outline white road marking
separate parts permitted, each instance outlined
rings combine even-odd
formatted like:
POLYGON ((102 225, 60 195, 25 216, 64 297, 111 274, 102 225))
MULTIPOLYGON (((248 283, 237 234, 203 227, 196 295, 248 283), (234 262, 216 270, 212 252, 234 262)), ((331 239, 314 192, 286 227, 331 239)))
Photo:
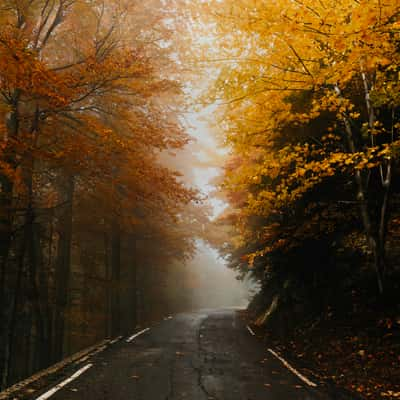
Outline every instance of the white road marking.
POLYGON ((284 359, 280 356, 274 351, 272 349, 268 349, 269 352, 279 360, 281 361, 283 365, 287 368, 300 379, 309 386, 313 387, 317 387, 317 384, 311 381, 306 377, 299 372, 293 367, 284 359))
POLYGON ((121 340, 123 336, 120 336, 116 338, 109 343, 112 345, 116 343, 121 340))
POLYGON ((136 338, 141 335, 145 333, 151 329, 149 328, 147 328, 133 335, 126 340, 127 343, 129 343, 136 338))
POLYGON ((252 330, 250 326, 247 325, 247 329, 250 333, 252 336, 256 336, 256 335, 253 330, 252 330))
POLYGON ((90 368, 94 365, 93 364, 89 364, 87 365, 76 372, 70 377, 62 382, 58 384, 53 388, 36 399, 37 400, 45 400, 49 398, 55 394, 58 391, 71 382, 77 378, 90 368))

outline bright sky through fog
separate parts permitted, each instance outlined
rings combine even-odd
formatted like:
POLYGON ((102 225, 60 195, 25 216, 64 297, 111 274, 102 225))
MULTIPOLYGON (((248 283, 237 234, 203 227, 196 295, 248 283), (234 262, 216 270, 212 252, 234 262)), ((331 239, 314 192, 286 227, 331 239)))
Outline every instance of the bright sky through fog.
POLYGON ((209 107, 200 112, 193 112, 188 115, 187 119, 190 125, 189 132, 191 136, 195 139, 200 150, 196 151, 196 157, 204 166, 193 168, 194 183, 203 193, 209 196, 209 202, 213 209, 213 216, 215 217, 223 211, 227 206, 227 204, 213 196, 214 187, 212 181, 222 173, 221 169, 218 165, 218 157, 211 157, 214 155, 222 157, 227 151, 220 147, 216 138, 213 134, 207 120, 212 117, 213 107, 209 107))

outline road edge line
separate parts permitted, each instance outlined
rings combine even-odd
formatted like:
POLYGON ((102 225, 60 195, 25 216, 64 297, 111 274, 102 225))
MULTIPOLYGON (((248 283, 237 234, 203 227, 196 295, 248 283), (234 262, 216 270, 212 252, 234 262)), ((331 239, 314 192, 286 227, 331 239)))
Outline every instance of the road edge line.
POLYGON ((274 350, 270 349, 267 350, 275 357, 288 369, 295 375, 310 387, 317 387, 318 385, 310 380, 306 377, 303 375, 288 363, 284 358, 277 354, 274 350))
POLYGON ((94 345, 80 351, 54 364, 43 370, 37 372, 31 376, 11 386, 0 392, 0 400, 5 400, 25 389, 28 386, 64 368, 77 362, 97 349, 109 343, 110 339, 104 339, 104 340, 94 345))
POLYGON ((52 396, 61 389, 76 379, 93 366, 93 364, 87 364, 86 366, 81 368, 68 378, 58 384, 48 391, 43 394, 37 398, 35 399, 38 400, 45 400, 51 397, 52 396))
POLYGON ((143 334, 149 331, 150 329, 151 328, 147 328, 131 336, 127 339, 126 340, 127 343, 129 343, 133 341, 134 339, 143 334))
POLYGON ((255 333, 249 325, 246 326, 248 331, 249 331, 252 336, 256 336, 256 334, 255 333))

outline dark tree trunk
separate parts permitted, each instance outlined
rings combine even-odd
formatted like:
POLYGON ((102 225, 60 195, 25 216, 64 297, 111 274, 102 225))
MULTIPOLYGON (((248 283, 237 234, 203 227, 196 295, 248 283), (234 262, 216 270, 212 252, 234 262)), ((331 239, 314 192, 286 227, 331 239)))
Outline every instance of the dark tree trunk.
POLYGON ((120 293, 121 289, 120 285, 121 269, 121 236, 120 227, 117 221, 115 219, 112 224, 111 245, 111 265, 112 287, 111 321, 112 321, 111 331, 113 336, 119 335, 121 331, 121 320, 120 322, 121 314, 120 293))
MULTIPOLYGON (((392 175, 391 166, 391 160, 389 159, 387 167, 386 176, 383 176, 383 169, 381 169, 381 175, 383 192, 383 196, 381 205, 380 214, 377 219, 378 232, 374 231, 370 209, 368 203, 368 186, 364 181, 362 174, 360 170, 355 170, 355 182, 357 190, 357 199, 360 204, 360 213, 368 245, 374 257, 374 266, 376 275, 376 279, 379 293, 383 296, 384 290, 385 258, 385 246, 387 229, 388 213, 388 207, 392 175)), ((354 139, 353 129, 349 119, 346 114, 343 114, 343 121, 350 152, 354 153, 357 151, 354 139)), ((374 111, 370 102, 368 83, 366 79, 366 74, 362 74, 365 88, 366 100, 369 118, 369 127, 372 131, 375 119, 374 111)), ((336 85, 335 90, 336 94, 342 99, 341 89, 336 85)))
MULTIPOLYGON (((33 321, 36 335, 32 353, 34 354, 33 365, 34 370, 44 368, 49 361, 43 358, 46 357, 48 343, 46 335, 45 320, 41 297, 47 298, 47 287, 40 287, 39 276, 39 272, 43 267, 43 260, 40 242, 40 228, 34 209, 34 198, 33 177, 35 166, 35 161, 32 154, 28 153, 26 156, 26 161, 24 171, 26 187, 28 188, 28 207, 31 212, 31 219, 28 228, 29 281, 32 295, 33 321), (39 290, 42 289, 43 293, 39 290)), ((40 112, 38 107, 36 107, 31 130, 31 143, 33 148, 36 148, 39 136, 39 118, 40 112)))
POLYGON ((66 181, 65 188, 65 205, 59 219, 59 233, 58 250, 56 266, 56 280, 55 284, 56 288, 55 297, 54 324, 54 336, 53 361, 61 360, 63 356, 64 346, 66 311, 68 302, 68 293, 70 281, 72 232, 73 205, 74 185, 74 180, 73 176, 69 176, 66 181))
POLYGON ((112 317, 111 319, 112 313, 112 279, 110 257, 110 251, 109 247, 110 247, 108 234, 104 232, 104 264, 105 268, 104 272, 105 276, 105 305, 104 303, 105 309, 105 333, 106 337, 112 337, 112 317))
MULTIPOLYGON (((6 329, 8 316, 4 306, 6 298, 7 280, 9 256, 10 248, 12 244, 13 230, 13 199, 14 183, 11 177, 1 174, 0 175, 0 270, 0 338, 6 342, 8 340, 4 337, 7 335, 6 329)), ((10 105, 11 109, 10 113, 6 121, 7 132, 6 137, 2 139, 10 143, 9 139, 15 139, 18 137, 20 125, 20 115, 19 108, 20 92, 15 90, 11 99, 10 105)), ((6 146, 4 161, 8 163, 12 169, 15 169, 16 163, 16 158, 15 151, 12 144, 6 146)), ((0 358, 4 358, 6 354, 2 354, 0 358)))
POLYGON ((23 276, 25 255, 29 236, 29 227, 32 223, 32 211, 31 209, 27 211, 27 216, 24 228, 24 232, 21 246, 19 250, 19 254, 17 266, 15 286, 12 292, 12 297, 11 306, 8 323, 6 324, 5 337, 3 348, 3 360, 1 382, 1 390, 7 387, 9 383, 11 357, 13 350, 14 339, 17 320, 18 309, 20 301, 21 291, 23 276))
POLYGON ((47 282, 41 282, 39 270, 43 269, 43 263, 40 244, 40 230, 37 222, 30 227, 29 237, 29 256, 30 260, 29 264, 30 268, 29 271, 30 283, 32 290, 33 302, 34 318, 37 338, 36 336, 34 368, 36 370, 43 369, 49 364, 48 353, 48 331, 46 328, 47 324, 45 315, 48 302, 47 295, 47 282))
MULTIPOLYGON (((5 175, 0 175, 0 188, 1 186, 0 196, 0 262, 3 266, 5 268, 6 261, 11 243, 13 218, 12 208, 14 184, 13 179, 5 175)), ((16 90, 13 95, 11 101, 11 111, 6 121, 7 131, 7 137, 5 139, 8 143, 12 143, 12 140, 17 138, 19 134, 20 124, 20 117, 19 106, 20 94, 18 90, 16 90)), ((6 147, 5 152, 5 160, 13 170, 16 166, 16 154, 12 144, 6 147)))
MULTIPOLYGON (((132 255, 132 261, 130 273, 131 279, 131 291, 130 295, 131 297, 130 307, 131 325, 133 330, 137 324, 137 262, 136 253, 135 251, 132 255)), ((136 241, 133 242, 136 244, 136 241)), ((136 250, 136 245, 135 248, 136 250)))
POLYGON ((54 329, 54 316, 53 309, 54 307, 52 303, 54 300, 51 296, 49 280, 50 275, 52 270, 53 260, 54 226, 54 212, 52 211, 49 217, 50 219, 48 229, 49 230, 48 235, 47 252, 46 267, 43 267, 40 271, 40 282, 41 292, 44 297, 43 298, 46 305, 47 326, 46 326, 48 342, 48 353, 47 357, 50 364, 52 360, 52 352, 54 348, 54 337, 53 333, 54 329))

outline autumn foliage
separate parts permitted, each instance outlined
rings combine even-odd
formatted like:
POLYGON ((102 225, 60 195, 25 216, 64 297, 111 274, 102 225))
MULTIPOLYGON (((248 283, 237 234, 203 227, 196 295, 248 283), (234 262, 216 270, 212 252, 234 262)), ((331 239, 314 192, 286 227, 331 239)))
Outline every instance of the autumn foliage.
MULTIPOLYGON (((398 273, 396 264, 397 216, 400 116, 399 79, 400 57, 399 47, 400 39, 399 5, 397 1, 247 1, 208 1, 204 8, 205 13, 213 18, 207 29, 212 29, 218 49, 207 49, 210 70, 217 64, 218 75, 203 100, 219 103, 219 131, 231 153, 220 188, 231 207, 220 219, 219 227, 229 233, 219 245, 233 267, 243 274, 250 274, 261 283, 262 291, 254 301, 258 308, 256 323, 263 326, 274 319, 283 330, 282 335, 301 324, 313 313, 325 312, 330 304, 346 303, 345 293, 361 290, 360 286, 367 284, 370 298, 389 297, 392 308, 397 303, 395 287, 398 273)), ((207 55, 198 61, 203 65, 207 62, 207 55)))
POLYGON ((178 152, 189 140, 180 123, 181 85, 177 80, 177 60, 172 55, 173 29, 160 2, 78 1, 71 0, 45 1, 0 1, 0 203, 1 333, 0 366, 2 387, 54 362, 69 353, 104 337, 130 331, 145 318, 154 318, 168 307, 163 287, 167 267, 189 256, 194 248, 194 220, 202 214, 195 206, 196 192, 185 185, 179 174, 161 161, 163 152, 178 152), (160 288, 158 296, 165 299, 165 304, 148 309, 145 298, 153 285, 160 288), (27 332, 30 340, 18 339, 17 332, 27 332))
MULTIPOLYGON (((206 42, 198 63, 214 71, 216 76, 202 100, 218 104, 218 129, 230 153, 220 187, 223 196, 230 206, 221 217, 215 229, 226 234, 215 241, 235 269, 245 276, 249 274, 261 284, 261 293, 253 300, 254 322, 260 326, 270 326, 275 334, 284 338, 311 321, 303 333, 293 337, 307 336, 314 326, 332 314, 333 305, 343 311, 347 325, 353 314, 354 320, 374 309, 374 319, 367 321, 376 330, 383 313, 394 314, 398 303, 398 193, 400 114, 399 80, 400 62, 400 9, 397 1, 329 1, 249 1, 211 1, 204 3, 204 23, 213 36, 213 49, 206 42), (364 297, 364 305, 359 298, 361 292, 364 297)), ((379 389, 369 387, 370 397, 379 389)))
POLYGON ((334 231, 336 222, 358 208, 359 218, 369 249, 373 255, 379 290, 384 291, 385 260, 385 243, 389 213, 388 209, 399 144, 398 93, 399 37, 398 6, 396 2, 318 2, 298 1, 286 3, 276 2, 269 4, 225 1, 215 17, 222 61, 224 66, 209 96, 222 99, 221 125, 233 154, 227 167, 224 188, 237 212, 237 219, 244 245, 251 244, 259 249, 255 252, 248 252, 249 263, 280 248, 289 249, 308 235, 312 237, 334 231), (250 221, 260 221, 257 230, 250 221), (331 190, 334 184, 336 193, 322 192, 331 190))

